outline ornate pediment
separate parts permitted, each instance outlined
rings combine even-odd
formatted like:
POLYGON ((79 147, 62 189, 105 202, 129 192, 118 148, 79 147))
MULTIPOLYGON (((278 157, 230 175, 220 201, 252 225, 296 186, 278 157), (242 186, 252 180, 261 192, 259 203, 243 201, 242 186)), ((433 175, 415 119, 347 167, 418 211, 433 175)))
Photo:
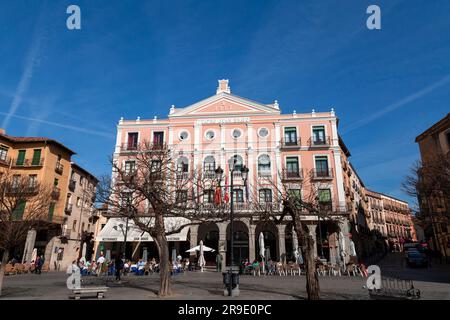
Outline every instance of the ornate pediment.
POLYGON ((185 108, 179 109, 175 109, 168 117, 191 117, 214 116, 236 115, 241 116, 250 115, 273 114, 280 114, 280 110, 278 108, 278 104, 268 105, 263 104, 250 100, 236 96, 226 92, 221 92, 213 96, 185 108))

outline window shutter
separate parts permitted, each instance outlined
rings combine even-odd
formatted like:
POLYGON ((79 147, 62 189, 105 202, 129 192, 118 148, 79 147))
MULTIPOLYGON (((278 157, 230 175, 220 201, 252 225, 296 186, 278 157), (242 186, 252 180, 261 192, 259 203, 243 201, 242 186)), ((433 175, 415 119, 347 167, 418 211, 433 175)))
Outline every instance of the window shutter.
POLYGON ((26 150, 19 150, 18 157, 16 163, 16 165, 23 165, 24 163, 26 150))
POLYGON ((22 219, 25 208, 26 202, 25 200, 20 200, 17 205, 17 207, 13 210, 12 215, 12 220, 20 220, 22 219))
POLYGON ((54 212, 55 204, 53 201, 50 205, 49 209, 49 213, 48 217, 49 221, 52 221, 53 220, 53 216, 54 212))
POLYGON ((40 163, 41 155, 41 151, 40 149, 36 149, 33 154, 32 165, 39 165, 40 163))

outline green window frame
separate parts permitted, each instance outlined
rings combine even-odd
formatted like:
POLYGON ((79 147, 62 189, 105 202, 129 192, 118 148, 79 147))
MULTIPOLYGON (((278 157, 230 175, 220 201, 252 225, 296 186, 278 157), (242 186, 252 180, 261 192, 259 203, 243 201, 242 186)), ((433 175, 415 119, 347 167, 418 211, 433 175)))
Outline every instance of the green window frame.
POLYGON ((323 204, 327 204, 331 203, 331 190, 329 189, 319 189, 318 192, 319 203, 323 204))
POLYGON ((24 165, 25 158, 26 152, 26 150, 19 150, 18 152, 18 156, 16 161, 16 165, 22 166, 23 165, 24 165))
POLYGON ((52 202, 49 207, 48 217, 49 221, 52 221, 53 219, 54 211, 56 203, 54 202, 52 202))
POLYGON ((35 165, 40 165, 41 155, 41 149, 34 149, 34 151, 32 161, 32 165, 37 166, 35 165))
POLYGON ((20 220, 24 217, 23 216, 25 210, 26 202, 25 200, 19 200, 16 207, 12 212, 12 220, 20 220))

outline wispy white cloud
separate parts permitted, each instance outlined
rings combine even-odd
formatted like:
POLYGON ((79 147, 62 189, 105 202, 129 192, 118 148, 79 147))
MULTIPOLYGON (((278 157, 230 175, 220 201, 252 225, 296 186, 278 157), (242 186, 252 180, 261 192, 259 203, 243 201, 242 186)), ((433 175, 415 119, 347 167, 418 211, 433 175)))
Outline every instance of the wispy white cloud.
POLYGON ((342 130, 342 133, 347 133, 359 128, 380 118, 394 111, 399 108, 404 106, 432 92, 438 88, 447 84, 450 80, 450 75, 448 75, 443 78, 422 89, 417 92, 406 97, 392 104, 385 107, 369 116, 365 117, 358 121, 354 122, 350 125, 346 127, 342 130))
POLYGON ((15 93, 8 112, 2 123, 2 127, 6 129, 12 117, 18 109, 22 102, 22 100, 28 89, 36 67, 39 63, 42 40, 42 33, 38 32, 33 39, 31 46, 25 59, 25 66, 19 82, 16 89, 15 93))
MULTIPOLYGON (((114 138, 114 134, 102 131, 93 130, 82 128, 83 127, 69 125, 45 120, 39 118, 35 118, 17 115, 13 114, 14 115, 10 115, 10 117, 18 118, 19 119, 41 123, 50 125, 66 129, 80 132, 107 138, 114 138)), ((7 115, 10 113, 0 112, 0 115, 7 115)))

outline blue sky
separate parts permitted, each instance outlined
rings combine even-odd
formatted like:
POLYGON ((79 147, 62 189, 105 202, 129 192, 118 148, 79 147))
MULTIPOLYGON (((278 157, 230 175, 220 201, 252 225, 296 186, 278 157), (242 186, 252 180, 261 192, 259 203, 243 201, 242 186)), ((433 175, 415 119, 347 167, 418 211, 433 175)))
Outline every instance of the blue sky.
POLYGON ((420 157, 414 138, 449 112, 450 90, 450 2, 445 0, 423 1, 416 0, 292 1, 147 1, 77 0, 67 1, 3 0, 0 4, 0 124, 12 135, 46 136, 59 140, 77 152, 75 161, 97 175, 109 172, 108 156, 112 154, 115 140, 115 127, 120 117, 132 119, 140 118, 166 117, 171 104, 182 107, 214 94, 218 79, 230 79, 232 93, 266 103, 278 100, 283 112, 327 111, 334 107, 340 119, 340 131, 352 154, 351 161, 369 188, 406 199, 400 188, 401 181, 414 161, 420 157), (66 7, 71 4, 80 5, 82 15, 82 30, 70 31, 66 28, 66 7), (371 4, 380 5, 382 15, 382 30, 366 29, 366 9, 371 4))

